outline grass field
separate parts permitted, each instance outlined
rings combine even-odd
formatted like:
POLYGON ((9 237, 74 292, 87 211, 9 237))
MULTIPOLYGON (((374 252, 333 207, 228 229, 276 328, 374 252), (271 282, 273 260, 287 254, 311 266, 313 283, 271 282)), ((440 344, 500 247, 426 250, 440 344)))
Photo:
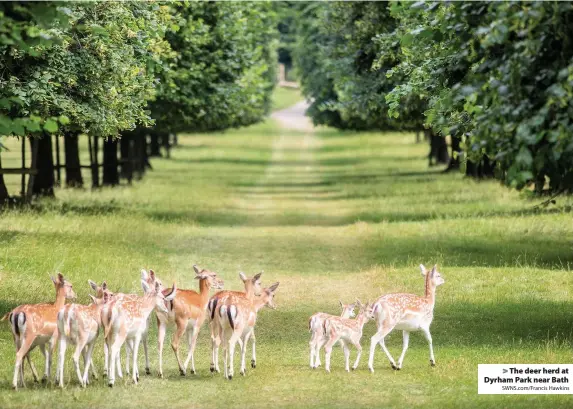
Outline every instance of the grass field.
POLYGON ((273 110, 278 110, 287 108, 304 99, 303 98, 300 89, 291 88, 283 87, 276 87, 273 97, 272 104, 273 110))
MULTIPOLYGON (((264 270, 263 283, 280 282, 276 311, 262 310, 257 327, 258 367, 230 381, 209 372, 210 344, 207 327, 203 327, 196 355, 198 374, 181 377, 169 345, 164 352, 165 379, 157 379, 156 331, 152 320, 150 339, 152 376, 143 376, 138 387, 120 380, 111 391, 101 379, 82 391, 73 373, 71 359, 66 359, 66 389, 33 384, 27 369, 28 389, 12 392, 10 385, 13 371, 14 349, 8 323, 0 323, 0 407, 109 408, 319 407, 460 408, 571 408, 571 396, 477 396, 477 364, 482 363, 572 363, 573 319, 571 296, 573 263, 571 202, 561 199, 555 209, 535 210, 534 203, 494 182, 477 182, 426 167, 426 144, 416 145, 412 134, 344 133, 329 129, 287 129, 274 119, 260 125, 216 135, 190 135, 180 138, 181 146, 173 151, 171 160, 154 159, 154 170, 135 186, 104 189, 98 192, 57 190, 57 200, 43 202, 30 211, 10 211, 0 214, 0 314, 19 304, 53 300, 54 294, 48 275, 61 270, 73 284, 81 303, 88 302, 88 278, 98 281, 106 279, 113 290, 140 292, 139 269, 152 267, 166 284, 175 281, 180 288, 197 288, 191 267, 194 263, 219 272, 227 288, 240 289, 238 270, 253 273, 264 270), (373 375, 367 369, 367 352, 356 372, 345 373, 340 348, 333 352, 332 373, 308 368, 308 317, 317 310, 338 313, 338 301, 367 300, 391 291, 423 292, 423 282, 417 265, 438 263, 446 284, 439 288, 432 331, 437 367, 429 367, 427 344, 419 332, 412 335, 403 370, 394 372, 378 348, 373 375)), ((401 333, 393 333, 386 342, 396 358, 401 350, 401 333)), ((362 344, 367 351, 375 324, 367 323, 362 344)), ((102 343, 99 339, 95 354, 95 365, 102 371, 102 343)), ((34 350, 34 362, 43 371, 41 354, 34 350)))

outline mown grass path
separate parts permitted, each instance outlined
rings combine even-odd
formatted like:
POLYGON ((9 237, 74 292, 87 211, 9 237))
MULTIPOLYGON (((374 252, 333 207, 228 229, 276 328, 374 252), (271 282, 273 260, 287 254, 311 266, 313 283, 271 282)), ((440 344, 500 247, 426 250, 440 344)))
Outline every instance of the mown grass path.
MULTIPOLYGON (((29 211, 9 211, 0 214, 0 315, 22 302, 42 302, 54 298, 48 275, 60 269, 73 284, 81 302, 88 302, 87 279, 107 280, 112 290, 140 292, 139 269, 152 267, 166 284, 175 280, 180 288, 197 288, 191 269, 193 262, 219 272, 230 289, 239 289, 238 270, 253 274, 264 269, 263 282, 280 281, 276 311, 263 310, 257 328, 258 367, 230 381, 209 373, 210 347, 207 327, 202 329, 196 355, 197 376, 180 377, 173 354, 167 344, 164 353, 165 380, 143 375, 139 387, 121 381, 110 391, 101 379, 83 391, 78 386, 68 359, 65 390, 33 384, 17 393, 10 390, 14 352, 8 324, 0 323, 0 407, 117 408, 312 407, 521 408, 572 407, 569 396, 477 396, 477 363, 567 363, 572 361, 573 321, 571 303, 573 252, 573 228, 569 200, 552 209, 534 210, 532 202, 494 182, 474 182, 456 174, 445 175, 426 166, 427 146, 414 144, 413 134, 355 133, 308 127, 300 105, 275 115, 265 124, 219 134, 183 136, 171 159, 154 159, 154 170, 132 187, 79 192, 59 189, 56 201, 42 202, 29 211), (375 374, 368 373, 366 353, 357 372, 344 373, 342 352, 334 350, 331 374, 308 368, 308 317, 317 310, 338 313, 338 300, 372 299, 391 291, 423 292, 423 283, 417 265, 437 263, 447 283, 438 290, 433 333, 437 367, 429 367, 427 345, 421 334, 413 334, 402 372, 392 371, 381 351, 376 351, 375 374)), ((396 358, 401 350, 401 333, 394 333, 386 341, 396 358)), ((150 356, 152 371, 156 371, 156 331, 152 321, 150 356)), ((368 323, 362 345, 367 350, 375 325, 368 323)), ((103 362, 101 340, 95 350, 95 363, 100 371, 103 362)), ((36 366, 44 368, 39 351, 34 351, 36 366)))

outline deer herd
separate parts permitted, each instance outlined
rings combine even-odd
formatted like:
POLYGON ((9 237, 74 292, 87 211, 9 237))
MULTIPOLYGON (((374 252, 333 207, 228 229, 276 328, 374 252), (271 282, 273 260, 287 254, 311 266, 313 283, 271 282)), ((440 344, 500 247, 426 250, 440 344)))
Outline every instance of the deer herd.
MULTIPOLYGON (((35 382, 39 381, 37 371, 30 357, 30 352, 38 346, 45 359, 45 368, 42 383, 50 379, 52 356, 58 345, 58 355, 55 383, 64 388, 64 372, 65 356, 68 345, 74 345, 73 362, 80 386, 85 387, 89 382, 89 372, 97 380, 98 375, 92 359, 94 349, 99 333, 103 332, 104 374, 110 387, 114 385, 116 377, 123 378, 120 354, 123 345, 126 354, 125 371, 137 385, 139 378, 138 360, 139 346, 143 343, 146 374, 150 374, 148 347, 149 317, 155 312, 158 331, 158 375, 163 378, 163 347, 168 324, 175 324, 171 344, 182 376, 191 363, 191 373, 196 374, 194 354, 200 330, 206 320, 210 330, 212 353, 210 372, 219 372, 219 347, 224 349, 224 377, 231 380, 234 375, 234 357, 237 344, 240 350, 240 374, 245 375, 247 345, 250 339, 252 346, 251 368, 256 368, 256 346, 255 329, 258 313, 264 306, 275 309, 274 298, 279 282, 263 289, 260 273, 250 278, 241 272, 240 277, 244 285, 244 292, 223 290, 223 280, 217 277, 217 273, 194 265, 195 277, 199 282, 199 291, 179 289, 175 284, 166 289, 153 270, 141 270, 141 283, 143 295, 116 293, 109 290, 105 281, 100 285, 88 279, 89 285, 95 292, 89 305, 66 304, 66 299, 76 299, 72 284, 60 273, 52 279, 56 292, 55 303, 30 304, 20 305, 5 315, 1 320, 9 320, 16 349, 13 383, 14 390, 24 385, 24 360, 28 363, 35 382), (188 353, 184 362, 179 354, 180 339, 187 334, 188 353), (80 355, 83 359, 83 372, 80 366, 80 355), (211 296, 211 290, 221 290, 211 296)), ((352 370, 358 367, 362 351, 361 340, 365 324, 372 319, 378 329, 371 339, 368 366, 373 373, 373 362, 376 345, 380 345, 394 370, 400 370, 408 347, 410 331, 421 331, 429 344, 431 366, 435 365, 430 326, 432 321, 437 287, 445 282, 435 265, 430 271, 420 265, 425 281, 425 296, 402 293, 388 294, 364 305, 358 300, 352 304, 340 304, 342 311, 340 316, 319 312, 310 317, 310 366, 315 369, 321 365, 320 350, 325 348, 325 369, 329 373, 332 348, 337 343, 341 344, 345 360, 345 370, 349 371, 350 344, 358 350, 352 370), (385 337, 394 329, 403 330, 403 349, 397 363, 386 348, 385 337)))

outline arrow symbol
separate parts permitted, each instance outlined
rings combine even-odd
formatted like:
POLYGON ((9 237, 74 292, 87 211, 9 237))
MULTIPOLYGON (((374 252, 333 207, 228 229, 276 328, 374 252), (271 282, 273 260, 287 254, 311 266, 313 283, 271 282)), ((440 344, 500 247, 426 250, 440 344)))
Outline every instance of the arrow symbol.
POLYGON ((507 373, 509 371, 507 369, 503 369, 503 374, 507 373))

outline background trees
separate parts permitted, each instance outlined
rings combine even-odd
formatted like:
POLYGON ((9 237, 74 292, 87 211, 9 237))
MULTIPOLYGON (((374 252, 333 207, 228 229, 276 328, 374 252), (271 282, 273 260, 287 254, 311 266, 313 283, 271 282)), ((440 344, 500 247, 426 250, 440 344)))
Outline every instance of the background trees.
POLYGON ((308 113, 316 123, 324 123, 342 128, 397 129, 415 129, 423 126, 432 144, 430 155, 442 163, 448 161, 444 138, 450 135, 452 151, 450 168, 461 166, 472 176, 496 176, 506 184, 518 188, 533 187, 536 193, 569 191, 573 190, 572 167, 572 109, 568 101, 572 95, 573 52, 571 47, 573 6, 569 3, 488 2, 484 3, 393 2, 389 3, 332 3, 305 8, 298 29, 298 47, 294 54, 305 95, 314 101, 308 113))
MULTIPOLYGON (((31 138, 34 166, 39 172, 30 178, 33 194, 53 195, 54 173, 51 134, 64 135, 66 163, 66 184, 74 187, 84 185, 79 164, 78 138, 83 134, 89 137, 91 158, 97 158, 100 140, 104 140, 103 183, 110 185, 119 184, 118 138, 126 136, 121 144, 122 174, 130 179, 133 172, 128 158, 136 152, 147 155, 146 133, 151 133, 152 148, 157 148, 169 133, 214 130, 247 125, 261 120, 270 110, 270 97, 275 79, 275 19, 269 4, 123 2, 6 3, 0 7, 0 129, 0 135, 31 138)), ((92 171, 93 187, 100 186, 97 159, 92 171)), ((0 200, 8 194, 0 177, 0 200)))

